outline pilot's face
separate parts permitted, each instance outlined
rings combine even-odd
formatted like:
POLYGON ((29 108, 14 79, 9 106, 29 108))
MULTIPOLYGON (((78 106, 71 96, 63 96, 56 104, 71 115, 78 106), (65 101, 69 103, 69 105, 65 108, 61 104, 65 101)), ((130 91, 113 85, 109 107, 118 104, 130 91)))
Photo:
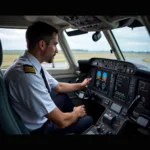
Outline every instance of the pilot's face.
POLYGON ((55 55, 56 55, 57 52, 58 54, 58 50, 56 46, 58 43, 58 35, 55 33, 53 33, 52 39, 50 41, 49 45, 46 47, 45 52, 45 61, 48 63, 52 63, 55 55))

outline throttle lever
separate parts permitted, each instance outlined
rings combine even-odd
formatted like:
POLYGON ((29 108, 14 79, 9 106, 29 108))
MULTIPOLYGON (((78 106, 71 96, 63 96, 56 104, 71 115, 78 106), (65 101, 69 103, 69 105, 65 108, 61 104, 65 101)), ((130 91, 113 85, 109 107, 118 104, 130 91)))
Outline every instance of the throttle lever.
POLYGON ((135 107, 135 105, 136 107, 139 101, 141 96, 139 95, 137 95, 130 105, 127 111, 127 114, 130 119, 135 122, 137 121, 132 117, 129 115, 132 114, 132 112, 135 107))

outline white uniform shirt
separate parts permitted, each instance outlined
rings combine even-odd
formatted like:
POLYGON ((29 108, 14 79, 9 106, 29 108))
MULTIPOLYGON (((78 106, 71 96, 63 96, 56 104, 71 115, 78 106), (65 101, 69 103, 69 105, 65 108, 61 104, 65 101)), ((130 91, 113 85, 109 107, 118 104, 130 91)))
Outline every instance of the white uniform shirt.
MULTIPOLYGON (((43 115, 45 115, 52 111, 56 106, 52 99, 51 98, 50 93, 48 93, 48 89, 46 88, 45 83, 40 72, 41 70, 41 65, 39 61, 32 55, 27 51, 25 51, 24 55, 20 56, 6 71, 4 75, 5 82, 8 89, 10 98, 12 105, 15 110, 19 115, 23 121, 24 125, 31 131, 40 128, 47 120, 47 118, 43 115), (22 66, 26 64, 34 67, 35 73, 25 73, 25 72, 22 66)), ((46 78, 48 82, 50 90, 51 92, 51 89, 56 87, 58 83, 46 70, 44 70, 46 78)))

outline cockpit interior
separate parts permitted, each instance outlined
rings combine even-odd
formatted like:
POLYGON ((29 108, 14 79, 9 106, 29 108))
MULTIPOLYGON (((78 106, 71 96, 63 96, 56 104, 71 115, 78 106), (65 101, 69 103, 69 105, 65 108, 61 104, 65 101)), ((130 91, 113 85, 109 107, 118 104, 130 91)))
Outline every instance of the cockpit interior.
MULTIPOLYGON (((114 16, 0 16, 0 28, 25 29, 33 22, 37 20, 44 21, 56 27, 59 31, 59 42, 66 59, 68 60, 69 68, 63 70, 53 67, 48 69, 50 73, 60 81, 71 82, 77 83, 83 81, 84 78, 92 78, 91 83, 82 90, 70 93, 70 97, 78 101, 86 106, 87 113, 93 117, 94 121, 94 125, 81 134, 86 135, 150 135, 150 61, 147 57, 147 65, 141 64, 126 59, 119 42, 120 39, 115 37, 112 30, 126 28, 135 29, 143 26, 149 38, 150 30, 150 16, 114 16), (72 53, 69 45, 74 44, 73 42, 68 44, 65 35, 69 38, 85 35, 92 32, 93 33, 90 37, 93 43, 95 44, 101 41, 102 33, 105 37, 110 46, 109 54, 113 54, 115 58, 108 58, 107 53, 104 58, 96 52, 98 56, 89 55, 81 60, 80 58, 84 56, 80 53, 81 57, 77 59, 73 55, 79 51, 72 53), (66 30, 69 28, 73 29, 70 31, 66 30)), ((22 125, 20 125, 20 121, 12 111, 8 103, 6 105, 6 98, 0 103, 1 107, 1 117, 0 121, 2 132, 9 134, 28 134, 22 125), (4 112, 8 109, 10 113, 5 117, 4 112), (13 119, 16 122, 13 124, 13 119)), ((2 46, 1 51, 2 55, 4 56, 3 40, 1 39, 2 46)), ((148 56, 150 52, 150 45, 148 45, 146 55, 148 56)), ((1 102, 5 94, 6 93, 1 91, 1 102)), ((4 72, 6 68, 1 66, 1 71, 4 72)), ((3 84, 2 80, 3 78, 1 74, 1 84, 3 84)), ((84 55, 88 53, 83 50, 84 55)), ((140 37, 135 34, 134 36, 140 37)), ((145 41, 149 43, 150 41, 145 41)), ((129 58, 132 60, 132 57, 129 58)))

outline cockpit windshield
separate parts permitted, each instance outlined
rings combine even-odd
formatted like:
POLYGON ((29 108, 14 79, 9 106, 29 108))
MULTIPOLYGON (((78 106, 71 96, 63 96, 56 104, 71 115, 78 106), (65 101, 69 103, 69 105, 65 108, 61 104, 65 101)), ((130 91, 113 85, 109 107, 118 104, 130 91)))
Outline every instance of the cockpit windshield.
POLYGON ((121 28, 113 29, 112 31, 124 56, 126 61, 132 62, 138 64, 146 66, 149 68, 150 68, 150 37, 145 27, 141 27, 133 28, 134 29, 127 27, 123 27, 125 28, 121 28))
MULTIPOLYGON (((115 53, 111 53, 111 48, 106 38, 102 32, 101 34, 101 39, 100 39, 97 41, 96 42, 92 40, 92 35, 96 32, 87 32, 89 33, 73 36, 68 36, 64 30, 64 35, 74 56, 76 61, 84 59, 89 59, 93 57, 105 58, 116 59, 116 58, 114 54, 115 53)), ((67 29, 67 31, 71 31, 73 29, 67 29)))

